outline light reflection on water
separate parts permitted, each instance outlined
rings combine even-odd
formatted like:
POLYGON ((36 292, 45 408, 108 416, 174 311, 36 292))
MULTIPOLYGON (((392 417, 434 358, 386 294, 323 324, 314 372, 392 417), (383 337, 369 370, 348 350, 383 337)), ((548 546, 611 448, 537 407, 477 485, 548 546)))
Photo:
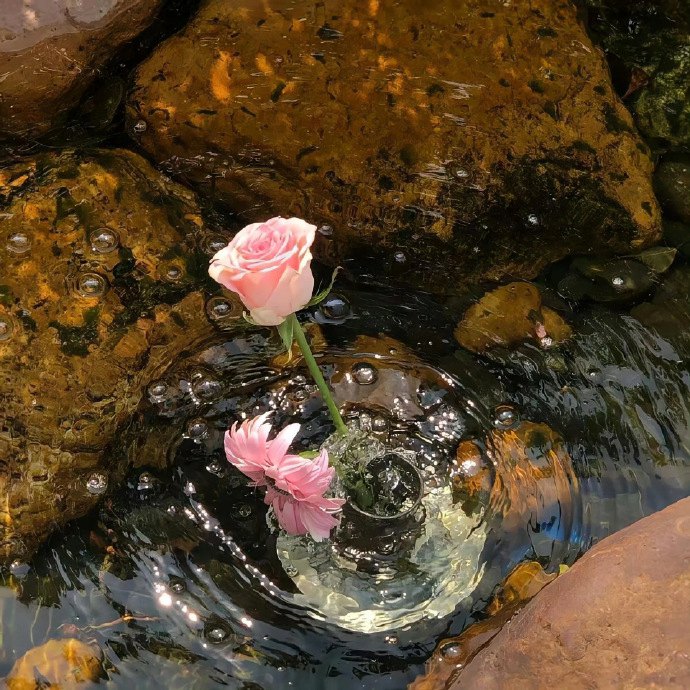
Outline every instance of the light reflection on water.
MULTIPOLYGON (((439 638, 458 633, 517 562, 533 558, 552 569, 571 562, 594 541, 690 492, 688 338, 673 320, 648 328, 629 316, 590 305, 571 314, 577 336, 561 348, 520 347, 477 358, 457 348, 451 335, 458 311, 421 295, 407 295, 401 308, 397 295, 345 290, 316 315, 328 347, 322 361, 349 420, 357 418, 380 439, 415 452, 427 479, 429 510, 444 509, 433 529, 420 537, 418 554, 383 571, 391 586, 360 590, 346 602, 347 587, 371 582, 341 559, 328 560, 330 570, 306 596, 296 589, 316 552, 290 563, 276 555, 290 544, 273 530, 260 496, 227 466, 222 454, 222 432, 234 418, 273 408, 276 427, 295 417, 303 423, 302 448, 322 442, 331 429, 316 393, 299 368, 285 369, 267 332, 225 330, 177 363, 150 387, 139 417, 121 437, 119 449, 138 464, 125 487, 106 498, 101 511, 57 535, 29 567, 17 563, 5 577, 1 606, 3 639, 0 672, 6 673, 18 655, 54 636, 94 639, 105 653, 108 688, 196 688, 221 687, 400 688, 417 674, 439 638), (448 505, 454 451, 462 438, 476 444, 478 465, 491 470, 491 495, 448 505), (435 577, 415 579, 415 558, 435 577), (361 634, 364 619, 375 621, 376 632, 361 634), (424 539, 438 540, 423 552, 424 539), (360 609, 351 616, 352 599, 360 609)), ((676 291, 667 296, 673 317, 682 320, 688 299, 676 291)), ((680 266, 668 281, 683 286, 687 268, 680 266)))

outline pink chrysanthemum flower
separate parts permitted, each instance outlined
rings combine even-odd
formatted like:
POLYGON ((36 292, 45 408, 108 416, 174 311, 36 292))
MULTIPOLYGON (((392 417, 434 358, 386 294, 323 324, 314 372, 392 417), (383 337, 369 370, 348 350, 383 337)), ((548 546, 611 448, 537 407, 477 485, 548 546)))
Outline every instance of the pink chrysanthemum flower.
POLYGON ((235 423, 225 436, 225 452, 229 461, 253 481, 255 485, 268 487, 264 502, 272 506, 282 528, 292 535, 303 535, 308 533, 318 541, 329 537, 331 529, 339 524, 339 518, 335 515, 343 505, 344 499, 324 498, 333 480, 336 471, 329 464, 328 453, 324 450, 313 460, 296 455, 291 455, 287 452, 300 427, 299 423, 286 426, 272 441, 268 439, 272 427, 267 421, 269 412, 239 424, 235 423))

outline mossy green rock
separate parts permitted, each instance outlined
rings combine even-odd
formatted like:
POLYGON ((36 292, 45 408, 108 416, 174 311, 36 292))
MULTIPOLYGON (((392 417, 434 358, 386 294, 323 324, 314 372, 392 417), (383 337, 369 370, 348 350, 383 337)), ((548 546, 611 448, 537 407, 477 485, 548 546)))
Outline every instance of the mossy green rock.
POLYGON ((97 503, 99 490, 90 494, 88 484, 95 472, 104 484, 117 482, 126 461, 114 455, 116 434, 135 409, 148 385, 177 353, 208 328, 202 295, 191 291, 196 279, 194 262, 180 259, 181 252, 193 257, 205 231, 194 194, 157 174, 145 160, 129 151, 110 150, 81 156, 70 152, 25 161, 0 172, 0 212, 4 220, 0 250, 0 321, 5 325, 0 340, 0 561, 28 557, 51 531, 86 512, 97 503))
POLYGON ((648 137, 661 140, 676 149, 690 149, 690 34, 686 43, 678 46, 674 52, 662 61, 649 86, 642 91, 635 105, 636 121, 641 131, 648 137))
POLYGON ((590 42, 574 4, 567 0, 502 3, 495 0, 450 0, 383 2, 376 0, 344 0, 334 10, 306 0, 237 1, 206 0, 187 28, 161 45, 137 70, 127 104, 128 127, 141 145, 164 168, 241 213, 245 222, 294 213, 333 230, 319 236, 315 254, 331 264, 342 263, 359 275, 387 274, 389 278, 448 293, 480 278, 534 277, 545 265, 572 252, 628 252, 654 242, 660 234, 660 214, 650 184, 652 161, 633 128, 631 117, 614 94, 603 55, 590 42))

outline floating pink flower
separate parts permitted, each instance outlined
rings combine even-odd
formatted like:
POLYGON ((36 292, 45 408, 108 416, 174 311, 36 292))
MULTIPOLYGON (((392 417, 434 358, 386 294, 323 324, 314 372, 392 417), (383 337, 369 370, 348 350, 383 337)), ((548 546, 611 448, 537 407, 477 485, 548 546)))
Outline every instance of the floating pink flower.
POLYGON ((229 462, 251 479, 258 485, 266 484, 265 475, 267 468, 282 460, 299 430, 299 424, 291 424, 284 428, 272 441, 267 440, 273 426, 267 422, 270 413, 265 413, 257 417, 244 421, 240 426, 236 423, 225 434, 224 445, 226 456, 229 462))
POLYGON ((267 505, 271 505, 282 528, 289 534, 297 536, 309 533, 316 542, 329 538, 331 530, 340 523, 340 518, 333 514, 339 511, 344 501, 343 499, 326 499, 321 497, 319 502, 301 501, 290 495, 281 493, 269 486, 264 500, 267 505))
POLYGON ((276 488, 295 497, 297 500, 308 501, 314 497, 321 497, 329 489, 335 474, 334 468, 330 467, 328 453, 323 449, 318 456, 312 460, 296 455, 286 455, 277 463, 267 468, 266 473, 272 480, 276 488))
POLYGON ((341 509, 345 499, 327 498, 323 495, 329 490, 335 474, 334 468, 330 467, 328 455, 324 449, 314 460, 288 454, 288 449, 300 429, 300 424, 292 424, 282 429, 272 441, 268 439, 272 427, 267 421, 270 412, 239 424, 235 423, 225 436, 225 452, 229 461, 253 481, 255 486, 267 486, 265 502, 273 507, 279 523, 289 534, 298 535, 310 534, 317 541, 328 537, 332 528, 339 524, 339 518, 334 515, 341 509))

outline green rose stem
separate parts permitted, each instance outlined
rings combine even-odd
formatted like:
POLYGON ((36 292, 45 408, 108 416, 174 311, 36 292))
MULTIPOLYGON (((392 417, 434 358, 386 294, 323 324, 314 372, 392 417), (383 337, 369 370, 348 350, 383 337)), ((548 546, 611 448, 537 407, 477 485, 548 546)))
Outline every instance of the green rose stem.
POLYGON ((286 319, 291 322, 292 329, 294 337, 303 355, 309 370, 327 406, 337 431, 343 435, 347 434, 348 430, 333 399, 327 384, 313 355, 310 348, 304 332, 295 314, 293 314, 286 319))

